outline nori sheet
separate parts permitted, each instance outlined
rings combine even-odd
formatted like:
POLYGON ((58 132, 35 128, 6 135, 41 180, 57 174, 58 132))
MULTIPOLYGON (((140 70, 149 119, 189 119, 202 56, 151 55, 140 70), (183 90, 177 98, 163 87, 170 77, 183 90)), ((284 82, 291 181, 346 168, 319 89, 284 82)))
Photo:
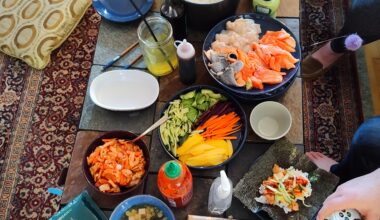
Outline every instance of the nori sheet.
POLYGON ((255 213, 260 211, 264 211, 268 213, 270 217, 276 220, 285 220, 290 219, 309 220, 313 218, 321 207, 325 199, 333 192, 339 181, 339 178, 333 174, 318 168, 310 161, 304 153, 299 150, 290 142, 285 137, 276 142, 259 158, 256 161, 249 170, 234 188, 234 196, 240 200, 245 206, 255 213), (305 207, 300 200, 298 202, 300 211, 287 213, 286 215, 282 208, 275 206, 258 203, 254 198, 260 196, 259 189, 262 181, 273 175, 272 168, 275 163, 285 169, 291 166, 309 174, 309 179, 312 186, 312 192, 311 196, 305 199, 305 203, 313 207, 305 207))

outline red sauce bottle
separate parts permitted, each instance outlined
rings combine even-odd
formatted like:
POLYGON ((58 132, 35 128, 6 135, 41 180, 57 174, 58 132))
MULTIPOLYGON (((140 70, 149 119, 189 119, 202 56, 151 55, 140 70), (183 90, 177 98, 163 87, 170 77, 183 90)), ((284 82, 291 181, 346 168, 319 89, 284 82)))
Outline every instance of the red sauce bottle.
POLYGON ((173 160, 169 161, 162 165, 158 173, 157 183, 159 190, 164 198, 168 201, 170 206, 178 208, 186 206, 190 201, 192 197, 193 193, 193 186, 192 175, 190 171, 185 164, 179 161, 173 160))

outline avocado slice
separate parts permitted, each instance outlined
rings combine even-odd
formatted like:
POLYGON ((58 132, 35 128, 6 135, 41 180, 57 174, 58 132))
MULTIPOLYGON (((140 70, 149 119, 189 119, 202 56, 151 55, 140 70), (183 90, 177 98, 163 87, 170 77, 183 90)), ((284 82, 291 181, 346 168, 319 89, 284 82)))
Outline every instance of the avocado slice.
POLYGON ((190 91, 192 92, 189 92, 185 94, 180 96, 181 99, 186 100, 184 99, 189 99, 194 98, 194 97, 196 93, 195 91, 190 91))

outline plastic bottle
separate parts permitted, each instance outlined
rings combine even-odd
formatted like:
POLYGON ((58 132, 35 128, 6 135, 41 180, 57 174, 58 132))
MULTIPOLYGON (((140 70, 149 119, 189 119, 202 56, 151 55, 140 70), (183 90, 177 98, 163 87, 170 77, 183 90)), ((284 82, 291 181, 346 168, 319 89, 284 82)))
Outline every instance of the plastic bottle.
POLYGON ((180 78, 181 82, 188 85, 194 83, 196 79, 196 75, 195 56, 195 50, 192 44, 188 42, 187 42, 185 38, 183 41, 175 41, 175 44, 177 48, 177 54, 179 62, 179 70, 180 78))
POLYGON ((193 193, 193 186, 192 175, 190 171, 185 164, 179 161, 171 160, 162 165, 158 173, 157 183, 159 190, 164 198, 168 201, 170 206, 178 208, 186 206, 190 201, 192 197, 193 193))
POLYGON ((174 39, 179 40, 186 38, 186 22, 185 7, 182 1, 180 0, 165 0, 160 9, 160 14, 169 21, 172 26, 174 39))
POLYGON ((208 208, 209 212, 213 214, 221 215, 222 214, 231 206, 232 196, 232 184, 231 180, 227 177, 225 171, 221 169, 220 173, 220 177, 216 178, 213 182, 210 189, 209 195, 208 208))

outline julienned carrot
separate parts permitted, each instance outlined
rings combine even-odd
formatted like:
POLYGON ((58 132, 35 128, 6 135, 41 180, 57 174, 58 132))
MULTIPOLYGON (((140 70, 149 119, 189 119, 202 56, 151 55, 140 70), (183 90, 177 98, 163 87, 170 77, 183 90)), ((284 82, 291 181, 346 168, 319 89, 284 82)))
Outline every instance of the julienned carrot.
MULTIPOLYGON (((234 120, 239 121, 240 119, 236 114, 235 112, 231 112, 227 114, 220 116, 213 116, 209 119, 202 125, 197 128, 197 130, 202 130, 206 128, 206 127, 209 129, 219 127, 223 127, 225 123, 226 124, 231 123, 229 120, 234 120), (225 122, 221 124, 220 124, 217 122, 225 122), (210 127, 211 126, 213 127, 210 127)), ((233 122, 235 121, 231 121, 233 122)))
POLYGON ((223 139, 230 140, 237 139, 237 137, 235 136, 229 136, 234 133, 235 133, 240 130, 241 126, 242 125, 238 124, 240 120, 240 117, 234 112, 230 112, 230 113, 218 116, 219 115, 215 115, 209 118, 206 122, 199 126, 196 130, 203 131, 201 134, 205 139, 223 139))

